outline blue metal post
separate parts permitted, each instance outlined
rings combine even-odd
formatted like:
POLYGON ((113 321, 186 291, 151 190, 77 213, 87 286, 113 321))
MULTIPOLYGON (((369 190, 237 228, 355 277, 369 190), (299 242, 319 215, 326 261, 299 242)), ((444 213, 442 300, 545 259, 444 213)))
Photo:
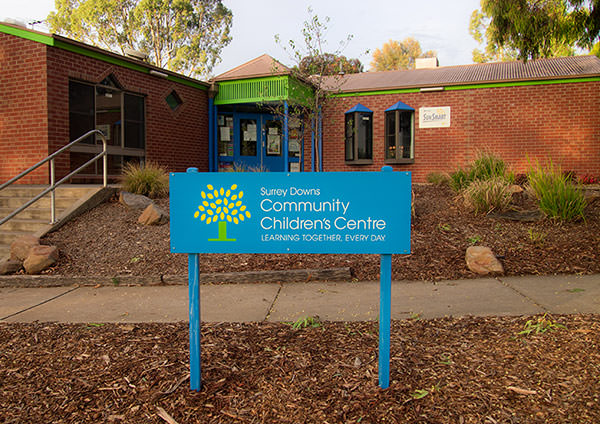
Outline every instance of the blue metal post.
MULTIPOLYGON (((199 258, 198 254, 188 254, 188 276, 189 298, 189 322, 190 366, 190 390, 201 391, 201 335, 200 312, 199 264, 199 258)), ((188 168, 186 172, 198 172, 198 168, 188 168)))
POLYGON ((284 108, 285 116, 284 114, 283 136, 284 140, 283 141, 283 149, 282 149, 285 167, 283 172, 289 172, 289 156, 288 152, 289 144, 289 130, 288 126, 289 126, 288 116, 289 112, 289 108, 287 100, 284 103, 284 108))
POLYGON ((322 172, 323 170, 323 146, 322 125, 322 120, 321 107, 319 107, 318 116, 318 125, 319 131, 318 129, 319 143, 319 171, 322 172))
POLYGON ((216 137, 213 135, 216 134, 217 129, 215 128, 213 116, 214 116, 214 110, 213 106, 214 102, 213 98, 209 97, 208 102, 208 136, 209 144, 208 142, 209 154, 209 171, 212 172, 215 170, 214 157, 213 153, 216 148, 216 137))
MULTIPOLYGON (((390 344, 391 322, 391 288, 392 266, 392 254, 382 254, 380 257, 380 302, 379 325, 379 362, 378 366, 379 378, 379 384, 380 388, 385 389, 389 388, 390 370, 390 344)), ((381 172, 391 172, 394 170, 389 166, 383 166, 381 172)))
POLYGON ((316 155, 315 148, 315 141, 314 122, 314 118, 315 117, 311 118, 311 156, 311 171, 315 173, 315 159, 316 155))

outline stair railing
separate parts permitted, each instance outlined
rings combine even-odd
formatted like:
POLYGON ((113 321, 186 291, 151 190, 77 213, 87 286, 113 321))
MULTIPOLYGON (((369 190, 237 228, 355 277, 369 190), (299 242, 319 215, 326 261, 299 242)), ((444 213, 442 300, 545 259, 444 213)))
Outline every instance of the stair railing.
POLYGON ((103 186, 107 187, 107 142, 104 134, 99 130, 92 130, 61 148, 41 161, 4 183, 0 185, 0 191, 27 175, 44 164, 50 161, 50 186, 39 194, 0 220, 0 226, 21 212, 29 206, 50 192, 51 194, 51 224, 56 223, 55 188, 88 166, 94 163, 101 157, 103 158, 103 186), (61 179, 56 183, 54 158, 77 143, 94 134, 100 135, 102 143, 102 151, 84 164, 61 179))

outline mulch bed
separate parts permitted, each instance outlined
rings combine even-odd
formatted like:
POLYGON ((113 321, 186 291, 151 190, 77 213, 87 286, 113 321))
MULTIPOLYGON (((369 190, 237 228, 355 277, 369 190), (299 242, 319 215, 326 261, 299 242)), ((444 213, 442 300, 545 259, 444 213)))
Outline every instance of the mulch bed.
POLYGON ((187 328, 186 323, 168 324, 0 324, 0 423, 320 423, 600 423, 600 315, 549 317, 551 321, 567 327, 539 334, 519 335, 529 318, 477 318, 393 321, 390 389, 382 390, 377 387, 377 324, 373 322, 353 323, 321 323, 319 327, 294 329, 290 325, 266 323, 242 324, 207 324, 203 326, 203 389, 199 392, 189 391, 187 328))
MULTIPOLYGON (((500 257, 507 275, 574 273, 599 273, 600 269, 600 203, 597 199, 587 206, 585 222, 561 223, 546 219, 535 222, 519 222, 483 215, 476 216, 468 211, 449 188, 427 185, 415 185, 415 216, 412 223, 411 255, 393 256, 393 279, 398 280, 423 280, 430 281, 477 277, 466 268, 464 257, 467 247, 474 244, 489 246, 500 257)), ((102 205, 76 219, 44 239, 44 243, 58 246, 61 256, 57 266, 45 272, 60 275, 158 275, 187 273, 187 259, 185 255, 169 253, 169 226, 147 227, 136 223, 140 212, 130 210, 114 201, 102 205)), ((359 280, 378 280, 379 258, 375 255, 289 255, 245 254, 229 255, 203 254, 200 259, 201 272, 230 272, 260 270, 315 269, 351 267, 354 277, 359 280)), ((522 209, 534 208, 533 202, 520 194, 517 206, 522 209)), ((157 201, 162 208, 168 208, 168 199, 157 201)))

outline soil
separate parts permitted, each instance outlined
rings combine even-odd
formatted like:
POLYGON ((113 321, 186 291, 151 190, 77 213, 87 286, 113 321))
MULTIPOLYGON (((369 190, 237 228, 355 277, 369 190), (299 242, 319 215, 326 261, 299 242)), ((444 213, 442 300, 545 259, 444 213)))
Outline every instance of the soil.
POLYGON ((477 318, 393 321, 391 344, 391 380, 389 389, 381 390, 377 382, 377 323, 318 323, 316 327, 294 329, 291 325, 265 323, 243 324, 204 324, 202 331, 202 391, 190 392, 186 324, 0 324, 0 422, 9 423, 308 423, 600 423, 600 315, 545 317, 553 328, 541 333, 521 334, 529 318, 477 318))
MULTIPOLYGON (((600 273, 600 201, 596 199, 588 203, 585 221, 562 223, 547 219, 541 219, 535 222, 520 222, 488 215, 476 215, 468 210, 450 189, 444 186, 414 185, 414 212, 410 255, 393 255, 393 280, 435 280, 473 278, 478 276, 468 270, 465 263, 465 251, 472 244, 489 246, 503 263, 506 275, 577 273, 600 273)), ((62 228, 44 238, 43 243, 57 245, 61 256, 58 264, 45 273, 64 275, 187 275, 187 259, 185 255, 169 253, 169 226, 149 227, 136 223, 140 212, 132 210, 114 201, 101 205, 72 221, 62 228)), ((200 257, 201 272, 232 272, 239 271, 350 267, 355 278, 359 280, 379 280, 379 257, 375 255, 321 255, 293 254, 289 255, 245 254, 230 255, 204 254, 200 257)), ((514 207, 518 210, 535 210, 535 205, 525 193, 515 195, 514 207)), ((168 209, 168 199, 156 201, 163 209, 168 209)))

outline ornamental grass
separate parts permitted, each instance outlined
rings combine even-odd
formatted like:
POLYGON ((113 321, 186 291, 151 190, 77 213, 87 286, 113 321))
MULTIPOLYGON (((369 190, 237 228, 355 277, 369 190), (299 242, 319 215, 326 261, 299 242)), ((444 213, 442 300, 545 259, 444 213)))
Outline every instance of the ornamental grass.
POLYGON ((144 195, 153 198, 157 198, 166 197, 169 192, 169 180, 168 173, 163 168, 153 162, 148 162, 144 164, 132 163, 127 163, 123 168, 121 179, 121 183, 124 190, 136 194, 144 195))

